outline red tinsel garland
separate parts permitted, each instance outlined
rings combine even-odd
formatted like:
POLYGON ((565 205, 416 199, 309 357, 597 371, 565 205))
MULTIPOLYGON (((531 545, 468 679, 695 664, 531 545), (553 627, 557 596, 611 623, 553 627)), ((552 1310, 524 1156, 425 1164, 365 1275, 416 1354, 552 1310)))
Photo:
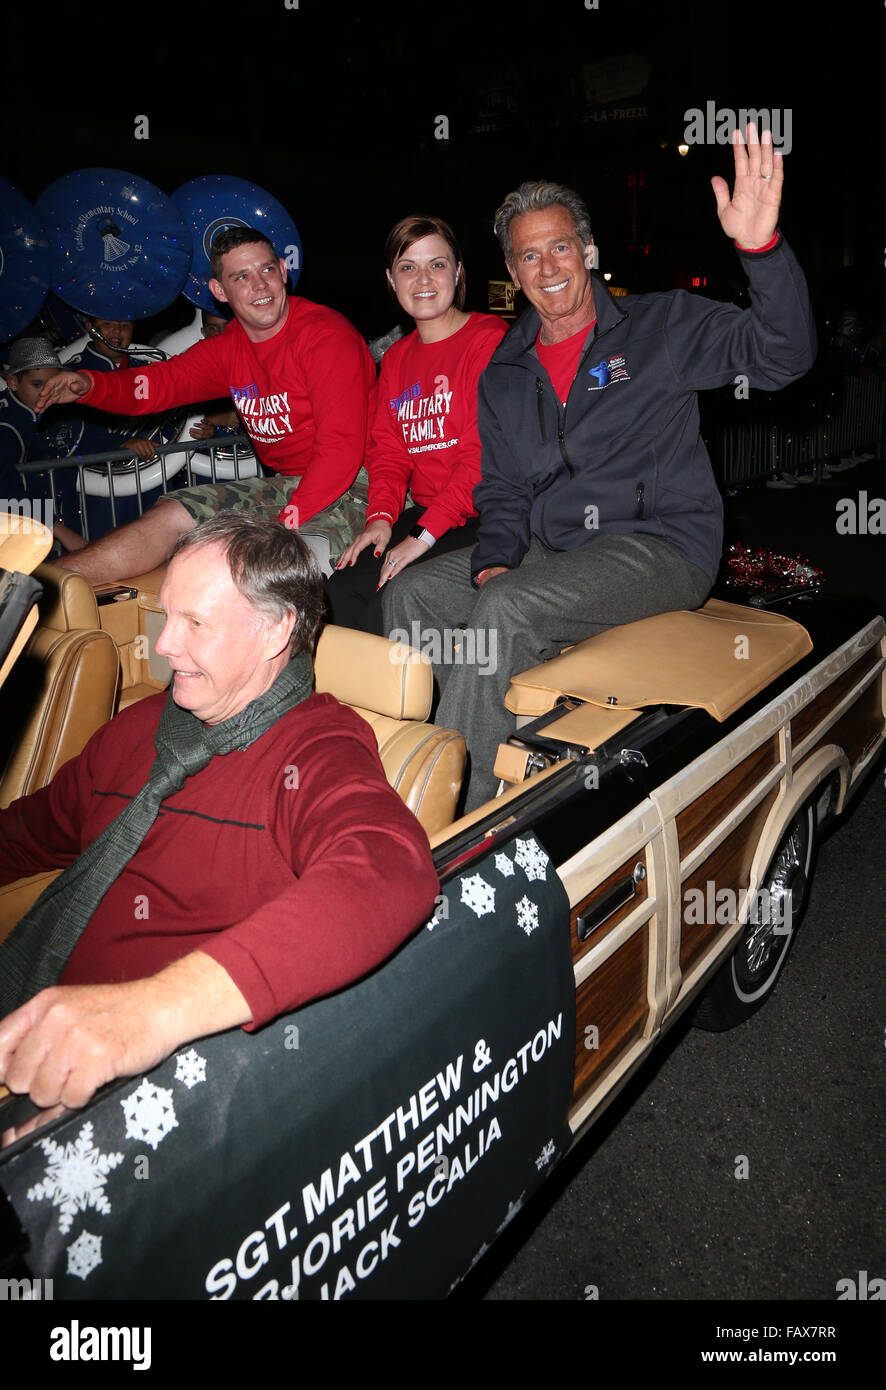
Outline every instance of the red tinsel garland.
POLYGON ((823 571, 814 567, 799 557, 788 556, 763 548, 752 549, 739 543, 733 543, 728 549, 725 564, 725 582, 728 587, 740 587, 762 590, 780 588, 789 583, 811 588, 820 586, 824 578, 823 571))

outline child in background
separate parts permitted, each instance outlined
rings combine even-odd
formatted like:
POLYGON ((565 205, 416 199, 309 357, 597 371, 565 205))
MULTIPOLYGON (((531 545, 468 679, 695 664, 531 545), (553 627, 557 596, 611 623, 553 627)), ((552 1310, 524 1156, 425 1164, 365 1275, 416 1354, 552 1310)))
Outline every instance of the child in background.
MULTIPOLYGON (((44 384, 63 369, 59 358, 49 341, 38 337, 22 337, 9 347, 6 369, 7 390, 0 392, 0 499, 49 500, 48 474, 20 474, 17 469, 24 463, 58 460, 85 453, 130 448, 142 459, 153 457, 154 447, 149 440, 135 439, 125 442, 97 425, 88 425, 82 418, 68 417, 53 409, 40 418, 36 415, 34 407, 44 384)), ((53 533, 59 546, 57 553, 80 550, 87 542, 70 524, 74 516, 54 523, 53 533)), ((67 508, 69 514, 77 506, 76 495, 71 488, 72 501, 67 508)))

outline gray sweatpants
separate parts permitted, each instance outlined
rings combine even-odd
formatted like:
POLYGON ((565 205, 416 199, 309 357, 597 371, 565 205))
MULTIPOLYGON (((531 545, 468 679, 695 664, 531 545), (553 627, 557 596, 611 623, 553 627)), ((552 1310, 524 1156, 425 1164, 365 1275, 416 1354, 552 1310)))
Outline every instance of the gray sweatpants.
POLYGON ((515 721, 503 704, 511 676, 556 654, 564 647, 609 628, 662 612, 696 608, 704 602, 712 585, 707 575, 660 538, 643 534, 615 535, 604 535, 575 550, 555 553, 535 538, 519 567, 489 580, 478 592, 470 584, 471 548, 455 551, 407 570, 384 589, 383 608, 387 635, 428 652, 442 694, 434 718, 439 725, 459 730, 465 734, 470 758, 466 812, 493 796, 498 785, 492 771, 498 745, 514 732, 515 721))

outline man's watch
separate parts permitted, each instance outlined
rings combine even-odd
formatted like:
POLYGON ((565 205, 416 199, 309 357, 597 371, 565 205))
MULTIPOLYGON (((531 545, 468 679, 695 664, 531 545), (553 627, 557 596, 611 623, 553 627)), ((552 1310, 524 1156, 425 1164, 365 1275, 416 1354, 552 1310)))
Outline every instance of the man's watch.
POLYGON ((426 544, 430 549, 436 542, 436 538, 426 529, 417 524, 410 532, 410 536, 420 540, 426 544))

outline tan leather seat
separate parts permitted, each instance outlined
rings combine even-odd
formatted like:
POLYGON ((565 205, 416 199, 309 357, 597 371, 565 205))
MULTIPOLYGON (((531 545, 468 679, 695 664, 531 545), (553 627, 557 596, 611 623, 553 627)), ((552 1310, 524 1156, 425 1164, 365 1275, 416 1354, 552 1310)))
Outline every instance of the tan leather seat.
MULTIPOLYGON (((710 599, 698 609, 667 612, 606 630, 564 649, 560 654, 526 671, 512 675, 505 701, 506 708, 525 724, 552 711, 562 699, 581 703, 544 726, 544 737, 592 749, 633 722, 643 708, 653 705, 681 705, 703 709, 721 723, 753 696, 813 649, 807 630, 788 617, 766 610, 710 599)), ((525 779, 531 765, 525 745, 500 743, 494 772, 505 781, 518 784, 525 779)))
POLYGON ((102 629, 112 636, 117 646, 121 668, 121 678, 118 694, 117 712, 166 688, 171 677, 171 669, 165 658, 158 655, 154 648, 166 620, 158 596, 167 569, 164 565, 152 571, 121 582, 95 586, 102 629), (129 588, 130 596, 124 594, 129 588))
MULTIPOLYGON (((30 576, 32 572, 52 549, 53 537, 50 529, 35 519, 23 517, 20 513, 11 514, 0 512, 0 573, 30 576)), ((37 624, 36 596, 34 598, 4 656, 0 652, 0 687, 4 683, 37 624)), ((4 580, 4 602, 10 591, 5 587, 10 581, 4 580)), ((20 587, 18 593, 23 597, 31 591, 20 587)))
MULTIPOLYGON (((432 702, 433 670, 418 654, 379 637, 329 625, 322 632, 315 655, 316 690, 333 695, 351 707, 373 727, 386 777, 430 836, 438 835, 452 823, 464 773, 466 754, 463 736, 425 722, 432 702)), ((49 871, 0 888, 0 942, 4 938, 58 871, 49 871)), ((95 727, 111 716, 112 691, 105 705, 105 717, 95 717, 95 727)), ((110 636, 83 631, 79 636, 83 637, 110 636)), ((55 761, 52 771, 67 759, 63 756, 55 761)), ((43 784, 35 782, 27 791, 43 784)))
POLYGON ((808 632, 795 621, 776 612, 710 599, 698 610, 668 612, 612 628, 580 642, 530 670, 513 675, 505 701, 508 710, 520 716, 536 717, 553 709, 560 697, 570 697, 609 710, 636 710, 657 703, 705 708, 716 720, 723 721, 768 684, 813 649, 808 632))
POLYGON ((52 549, 53 537, 50 529, 37 520, 14 513, 10 514, 0 512, 0 567, 7 570, 30 574, 52 549))
POLYGON ((119 673, 119 660, 113 637, 102 631, 92 587, 79 575, 51 565, 39 565, 32 573, 42 586, 37 625, 0 693, 0 807, 47 784, 61 765, 80 752, 90 737, 113 714, 119 673))
POLYGON ((433 676, 431 665, 415 651, 377 636, 328 624, 320 635, 315 654, 316 691, 330 694, 351 707, 372 726, 387 779, 430 836, 452 822, 464 774, 466 751, 463 735, 426 722, 432 704, 433 676))

